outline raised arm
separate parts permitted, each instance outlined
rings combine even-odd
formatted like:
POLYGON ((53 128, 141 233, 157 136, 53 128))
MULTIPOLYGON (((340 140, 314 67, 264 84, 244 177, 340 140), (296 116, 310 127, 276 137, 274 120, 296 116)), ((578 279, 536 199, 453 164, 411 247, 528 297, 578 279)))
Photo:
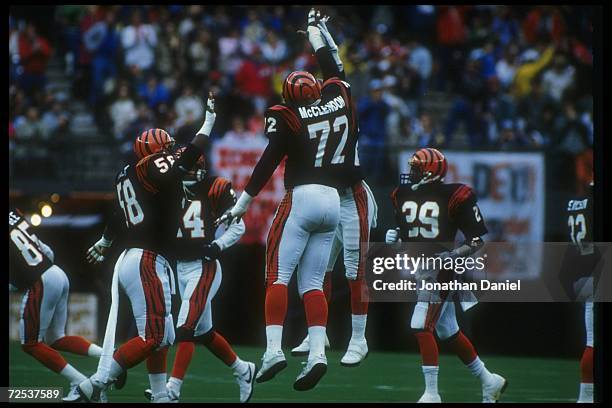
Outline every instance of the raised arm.
POLYGON ((334 77, 338 77, 344 81, 345 75, 342 62, 339 56, 338 48, 326 25, 329 18, 328 16, 321 17, 319 10, 311 9, 308 15, 308 25, 307 32, 308 38, 314 50, 322 72, 324 81, 334 77))

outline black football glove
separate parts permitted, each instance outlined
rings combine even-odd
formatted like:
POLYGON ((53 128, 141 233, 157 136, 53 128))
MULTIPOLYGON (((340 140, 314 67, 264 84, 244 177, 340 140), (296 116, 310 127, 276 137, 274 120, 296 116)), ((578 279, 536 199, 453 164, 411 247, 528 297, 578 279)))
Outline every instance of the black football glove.
POLYGON ((203 260, 206 262, 210 262, 216 260, 220 256, 221 250, 219 246, 215 243, 208 243, 210 244, 205 244, 203 248, 203 260))

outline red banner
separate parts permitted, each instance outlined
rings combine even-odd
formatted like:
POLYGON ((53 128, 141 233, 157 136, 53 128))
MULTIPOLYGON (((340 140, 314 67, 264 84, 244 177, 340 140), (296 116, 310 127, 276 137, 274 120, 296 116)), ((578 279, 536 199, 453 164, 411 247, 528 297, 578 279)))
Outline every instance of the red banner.
MULTIPOLYGON (((263 136, 250 136, 245 138, 235 137, 226 137, 214 142, 211 154, 214 173, 231 181, 234 189, 239 197, 250 178, 254 168, 267 145, 267 139, 263 136)), ((277 207, 285 193, 283 181, 284 169, 284 160, 276 170, 272 177, 255 199, 251 203, 244 219, 246 226, 246 232, 239 243, 250 244, 256 243, 265 244, 268 231, 271 224, 277 207)))

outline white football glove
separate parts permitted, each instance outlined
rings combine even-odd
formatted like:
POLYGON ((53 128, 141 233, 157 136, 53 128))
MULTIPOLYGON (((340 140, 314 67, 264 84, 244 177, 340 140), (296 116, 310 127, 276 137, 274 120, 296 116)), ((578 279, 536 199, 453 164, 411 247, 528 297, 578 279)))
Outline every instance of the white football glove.
POLYGON ((398 239, 401 243, 401 241, 399 238, 399 233, 398 229, 390 229, 386 231, 385 242, 388 243, 393 243, 398 242, 398 239))
POLYGON ((104 254, 107 249, 111 247, 112 242, 103 237, 92 246, 88 249, 86 259, 91 264, 96 264, 100 263, 104 261, 104 254))
POLYGON ((253 198, 245 191, 244 191, 233 207, 229 210, 222 216, 215 221, 214 225, 217 226, 224 223, 228 226, 236 219, 237 222, 240 222, 240 220, 247 210, 249 205, 253 198))
POLYGON ((209 92, 205 113, 205 121, 200 129, 196 134, 203 134, 209 137, 213 127, 216 119, 215 104, 214 96, 212 92, 209 92))

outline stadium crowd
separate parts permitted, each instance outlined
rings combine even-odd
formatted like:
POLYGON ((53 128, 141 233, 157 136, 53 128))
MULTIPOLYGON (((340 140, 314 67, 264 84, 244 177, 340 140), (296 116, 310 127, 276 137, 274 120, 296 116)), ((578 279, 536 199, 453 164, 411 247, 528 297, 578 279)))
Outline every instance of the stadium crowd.
MULTIPOLYGON (((478 149, 551 151, 581 166, 592 158, 593 129, 591 9, 587 7, 555 6, 398 6, 356 7, 337 6, 324 9, 330 16, 360 117, 360 147, 362 163, 372 177, 382 178, 394 171, 396 148, 429 146, 478 149)), ((205 96, 210 88, 217 95, 219 115, 212 139, 233 135, 248 143, 249 137, 262 133, 264 108, 280 101, 280 87, 285 76, 293 69, 316 71, 316 64, 306 39, 296 31, 303 28, 304 6, 88 6, 56 6, 53 21, 44 29, 13 15, 9 15, 9 145, 16 158, 43 157, 65 148, 71 139, 72 100, 85 100, 100 132, 99 138, 129 154, 135 134, 152 126, 168 129, 179 142, 187 142, 201 123, 205 96), (48 90, 47 66, 53 57, 62 61, 65 74, 71 80, 70 94, 48 90)))

